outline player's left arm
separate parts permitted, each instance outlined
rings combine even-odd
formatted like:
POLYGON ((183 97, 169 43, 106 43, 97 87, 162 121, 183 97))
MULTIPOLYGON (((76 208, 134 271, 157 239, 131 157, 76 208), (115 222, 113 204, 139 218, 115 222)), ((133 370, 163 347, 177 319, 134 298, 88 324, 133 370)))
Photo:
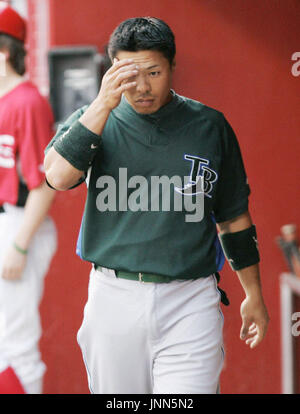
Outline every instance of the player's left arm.
MULTIPOLYGON (((264 302, 260 277, 259 264, 256 263, 238 270, 236 270, 238 277, 246 296, 241 305, 240 309, 242 320, 242 325, 240 333, 240 338, 246 341, 246 344, 253 348, 257 346, 264 338, 268 327, 269 319, 267 309, 264 302)), ((225 221, 217 224, 217 228, 221 235, 228 233, 236 233, 250 228, 253 225, 249 210, 241 215, 231 220, 225 221)))
POLYGON ((1 277, 7 280, 13 280, 18 279, 22 276, 26 263, 27 252, 30 246, 30 244, 36 232, 40 225, 44 220, 53 201, 56 192, 48 187, 45 180, 41 185, 31 190, 26 201, 22 223, 14 240, 14 244, 9 249, 4 260, 1 277))

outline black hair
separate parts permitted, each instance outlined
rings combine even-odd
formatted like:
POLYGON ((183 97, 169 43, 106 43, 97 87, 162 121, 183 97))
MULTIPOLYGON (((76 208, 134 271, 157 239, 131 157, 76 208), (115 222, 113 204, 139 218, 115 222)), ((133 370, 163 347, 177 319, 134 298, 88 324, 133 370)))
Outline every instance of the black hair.
POLYGON ((5 49, 9 52, 9 62, 15 71, 20 75, 24 75, 26 70, 25 63, 25 59, 26 53, 25 46, 23 42, 9 35, 0 32, 0 50, 5 49))
POLYGON ((153 50, 161 52, 172 66, 176 52, 175 37, 171 29, 163 20, 152 17, 140 17, 136 18, 131 18, 124 21, 115 29, 110 38, 108 45, 108 53, 112 62, 118 51, 130 51, 134 52, 144 50, 153 50))

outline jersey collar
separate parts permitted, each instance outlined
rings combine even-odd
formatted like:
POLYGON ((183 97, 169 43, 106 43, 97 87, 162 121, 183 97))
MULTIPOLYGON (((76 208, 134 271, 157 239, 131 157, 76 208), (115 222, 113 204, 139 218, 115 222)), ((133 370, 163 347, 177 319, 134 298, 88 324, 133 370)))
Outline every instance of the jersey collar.
POLYGON ((123 94, 119 107, 120 110, 125 110, 126 112, 139 117, 144 120, 155 121, 157 122, 168 116, 176 110, 180 104, 184 102, 183 98, 176 94, 174 90, 171 90, 172 96, 172 100, 162 107, 157 111, 151 114, 143 114, 136 112, 126 99, 123 94))

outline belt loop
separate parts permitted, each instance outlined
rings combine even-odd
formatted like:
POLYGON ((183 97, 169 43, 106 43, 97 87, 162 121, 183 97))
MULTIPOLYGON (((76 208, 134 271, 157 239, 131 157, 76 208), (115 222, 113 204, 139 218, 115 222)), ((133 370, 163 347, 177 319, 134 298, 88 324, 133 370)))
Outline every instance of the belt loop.
POLYGON ((117 278, 117 275, 115 270, 113 269, 108 269, 109 273, 116 278, 117 278))
POLYGON ((100 266, 102 272, 107 275, 110 276, 117 277, 115 270, 107 268, 100 266))

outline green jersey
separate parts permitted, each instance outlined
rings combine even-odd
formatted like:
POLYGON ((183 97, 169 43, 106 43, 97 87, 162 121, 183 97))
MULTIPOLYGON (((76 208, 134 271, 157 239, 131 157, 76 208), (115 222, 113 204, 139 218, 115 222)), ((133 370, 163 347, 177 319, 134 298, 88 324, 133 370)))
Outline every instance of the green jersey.
POLYGON ((222 113, 199 102, 179 95, 172 91, 173 99, 153 114, 148 115, 137 113, 123 97, 119 105, 111 112, 100 138, 85 128, 78 120, 88 106, 79 109, 60 127, 45 151, 52 146, 75 167, 86 172, 87 197, 77 244, 77 254, 83 259, 97 265, 117 270, 165 275, 180 279, 205 277, 222 269, 224 257, 217 235, 216 223, 235 218, 248 210, 249 187, 238 142, 232 129, 222 113), (82 142, 94 150, 88 162, 82 162, 80 155, 84 150, 65 145, 71 134, 81 134, 82 142))

